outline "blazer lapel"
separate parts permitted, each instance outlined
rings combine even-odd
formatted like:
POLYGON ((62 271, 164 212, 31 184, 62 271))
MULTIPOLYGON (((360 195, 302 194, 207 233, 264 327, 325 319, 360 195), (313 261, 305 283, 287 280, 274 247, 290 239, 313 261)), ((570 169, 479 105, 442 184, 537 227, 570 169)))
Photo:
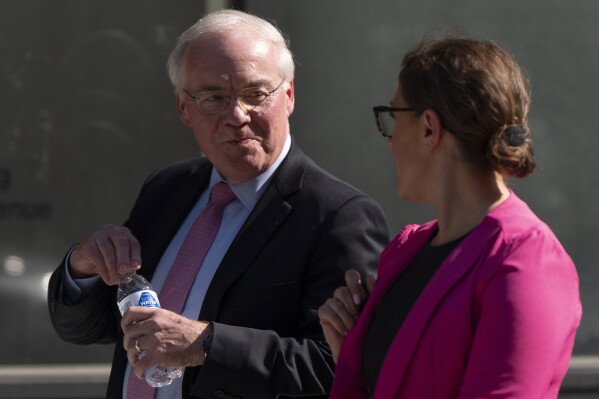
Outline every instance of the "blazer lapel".
MULTIPOLYGON (((394 282, 410 263, 418 251, 430 237, 436 227, 435 221, 422 226, 410 225, 405 227, 397 239, 392 241, 385 249, 380 257, 378 278, 374 289, 364 307, 356 324, 346 337, 342 345, 335 374, 333 390, 336 394, 335 398, 358 397, 358 390, 363 389, 366 383, 364 374, 362 370, 362 351, 363 343, 374 316, 385 295, 394 282)), ((377 386, 380 386, 383 368, 377 386)), ((364 390, 363 395, 368 395, 364 390)))
POLYGON ((446 295, 464 276, 474 265, 480 253, 484 248, 486 243, 498 230, 498 226, 493 223, 483 222, 468 235, 464 240, 446 259, 427 285, 409 313, 389 349, 382 367, 374 397, 381 397, 390 392, 397 392, 416 349, 420 338, 429 321, 433 316, 436 309, 441 303, 446 295))
POLYGON ((269 185, 242 227, 224 257, 216 272, 208 289, 199 318, 210 320, 216 319, 223 296, 228 287, 246 270, 278 228, 292 211, 292 206, 285 200, 288 196, 300 189, 307 163, 306 158, 298 147, 292 144, 289 154, 280 166, 269 185))

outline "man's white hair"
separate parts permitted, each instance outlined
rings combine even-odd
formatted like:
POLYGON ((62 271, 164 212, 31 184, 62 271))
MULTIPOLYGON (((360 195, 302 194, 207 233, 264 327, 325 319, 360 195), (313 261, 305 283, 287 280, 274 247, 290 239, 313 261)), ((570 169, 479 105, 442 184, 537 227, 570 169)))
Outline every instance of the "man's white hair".
POLYGON ((175 47, 170 54, 167 63, 167 71, 173 87, 179 91, 183 90, 185 83, 184 57, 187 45, 191 42, 208 33, 233 31, 242 26, 251 28, 260 36, 273 44, 278 54, 278 60, 281 77, 288 81, 293 80, 295 66, 292 54, 287 41, 279 29, 267 21, 259 17, 236 10, 227 9, 205 15, 183 33, 178 39, 175 47))

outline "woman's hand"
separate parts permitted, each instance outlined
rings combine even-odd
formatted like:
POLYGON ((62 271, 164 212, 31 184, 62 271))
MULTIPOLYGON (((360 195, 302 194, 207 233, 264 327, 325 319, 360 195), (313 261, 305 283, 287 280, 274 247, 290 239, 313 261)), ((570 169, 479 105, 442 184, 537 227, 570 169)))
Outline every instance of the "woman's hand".
MULTIPOLYGON (((338 358, 341 345, 348 332, 355 324, 361 310, 367 298, 359 272, 355 270, 348 270, 345 275, 346 286, 340 287, 335 290, 333 297, 327 300, 319 309, 319 316, 321 325, 326 339, 332 351, 333 358, 336 364, 338 358)), ((374 289, 375 281, 373 275, 367 276, 366 287, 368 294, 374 289)))

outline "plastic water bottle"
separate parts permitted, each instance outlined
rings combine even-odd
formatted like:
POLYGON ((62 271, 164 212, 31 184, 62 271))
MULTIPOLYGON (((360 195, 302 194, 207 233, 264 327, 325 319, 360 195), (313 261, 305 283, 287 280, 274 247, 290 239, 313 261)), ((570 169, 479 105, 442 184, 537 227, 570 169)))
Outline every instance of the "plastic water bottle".
MULTIPOLYGON (((124 315, 131 306, 142 306, 160 308, 160 304, 156 293, 151 285, 143 276, 139 275, 132 269, 128 274, 124 276, 118 287, 117 294, 117 302, 121 315, 124 315)), ((159 366, 154 366, 147 369, 145 373, 145 379, 148 384, 153 387, 160 387, 168 385, 172 383, 173 379, 180 378, 183 374, 183 367, 170 368, 159 366)), ((139 358, 142 359, 146 352, 139 353, 139 358)))

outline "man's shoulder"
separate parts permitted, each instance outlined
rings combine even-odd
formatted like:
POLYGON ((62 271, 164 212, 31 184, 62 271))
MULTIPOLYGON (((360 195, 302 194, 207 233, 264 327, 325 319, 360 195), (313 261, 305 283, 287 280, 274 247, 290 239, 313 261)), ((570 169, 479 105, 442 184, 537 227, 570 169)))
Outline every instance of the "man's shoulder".
POLYGON ((324 192, 333 191, 343 195, 348 195, 352 196, 359 195, 365 195, 363 192, 348 182, 335 175, 331 172, 324 169, 311 160, 310 159, 306 167, 305 178, 305 185, 320 191, 324 190, 324 192))
POLYGON ((321 206, 325 204, 335 208, 355 198, 359 197, 367 202, 375 202, 371 198, 353 185, 321 167, 309 157, 302 153, 299 162, 293 162, 293 166, 287 164, 287 168, 291 167, 295 169, 293 173, 284 173, 280 176, 279 183, 284 180, 289 193, 294 193, 294 197, 300 201, 306 201, 307 203, 316 202, 321 206), (297 192, 289 188, 294 184, 294 180, 297 180, 297 192))

